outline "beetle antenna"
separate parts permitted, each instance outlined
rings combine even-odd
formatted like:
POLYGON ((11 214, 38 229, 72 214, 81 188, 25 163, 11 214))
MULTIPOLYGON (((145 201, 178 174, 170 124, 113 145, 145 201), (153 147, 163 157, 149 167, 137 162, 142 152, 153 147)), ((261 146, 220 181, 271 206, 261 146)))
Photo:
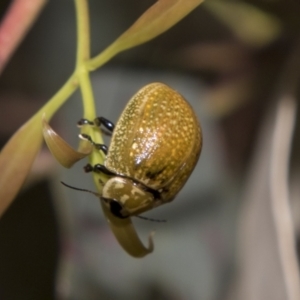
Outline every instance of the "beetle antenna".
POLYGON ((153 222, 168 222, 166 220, 154 219, 138 215, 133 216, 144 220, 145 220, 153 222))
POLYGON ((90 193, 98 197, 99 197, 101 196, 97 193, 86 189, 83 189, 71 186, 61 181, 61 185, 62 184, 67 187, 71 189, 72 189, 76 190, 90 193))

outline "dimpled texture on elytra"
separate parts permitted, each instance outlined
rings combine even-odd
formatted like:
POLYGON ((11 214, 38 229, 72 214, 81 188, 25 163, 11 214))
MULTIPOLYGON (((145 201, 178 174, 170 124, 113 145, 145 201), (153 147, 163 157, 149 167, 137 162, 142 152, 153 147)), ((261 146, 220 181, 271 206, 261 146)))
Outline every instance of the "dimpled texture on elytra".
POLYGON ((191 107, 181 95, 169 87, 161 83, 153 83, 144 87, 134 95, 128 103, 120 117, 114 130, 105 164, 106 167, 117 174, 127 176, 146 185, 151 188, 162 191, 166 201, 171 200, 182 187, 188 178, 198 160, 200 154, 202 143, 202 138, 200 126, 194 112, 191 107))

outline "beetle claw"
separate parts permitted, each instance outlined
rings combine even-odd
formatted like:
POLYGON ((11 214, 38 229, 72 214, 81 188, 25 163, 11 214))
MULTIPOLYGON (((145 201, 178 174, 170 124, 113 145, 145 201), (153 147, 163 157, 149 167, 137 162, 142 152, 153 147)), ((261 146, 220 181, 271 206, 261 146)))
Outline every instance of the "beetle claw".
POLYGON ((86 119, 83 118, 81 119, 77 122, 77 126, 80 127, 84 126, 85 125, 89 125, 93 126, 94 124, 94 122, 92 122, 86 119))
POLYGON ((89 173, 93 171, 94 170, 91 164, 86 164, 88 165, 84 166, 84 171, 87 173, 89 173))

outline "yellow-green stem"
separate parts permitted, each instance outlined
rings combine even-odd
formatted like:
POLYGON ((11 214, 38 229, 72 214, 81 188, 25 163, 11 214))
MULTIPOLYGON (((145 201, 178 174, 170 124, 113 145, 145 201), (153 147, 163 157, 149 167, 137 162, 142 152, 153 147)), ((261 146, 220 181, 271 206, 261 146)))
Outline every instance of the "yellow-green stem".
POLYGON ((90 56, 90 33, 89 18, 88 1, 86 0, 75 0, 76 13, 77 25, 77 47, 76 64, 76 68, 81 67, 85 62, 89 60, 90 56))
POLYGON ((73 73, 67 81, 51 99, 36 113, 36 115, 45 112, 47 112, 46 116, 45 116, 47 121, 49 121, 53 115, 69 98, 75 91, 78 87, 79 83, 77 79, 75 74, 73 73))
POLYGON ((82 68, 78 68, 77 71, 80 84, 81 92, 83 101, 84 109, 84 118, 88 119, 89 120, 94 120, 96 117, 96 111, 95 107, 94 98, 91 82, 89 73, 86 69, 84 65, 82 68))
POLYGON ((88 4, 87 0, 75 0, 75 4, 77 21, 77 45, 76 68, 74 72, 67 81, 53 97, 36 113, 38 114, 46 112, 46 118, 48 122, 55 112, 59 109, 62 104, 68 100, 68 99, 78 87, 80 83, 80 87, 84 90, 83 95, 84 110, 93 117, 95 115, 95 111, 92 93, 89 78, 86 74, 86 63, 90 57, 90 44, 89 23, 88 4))
POLYGON ((114 43, 109 46, 102 52, 95 57, 89 60, 88 65, 87 65, 89 70, 92 71, 96 70, 97 69, 102 66, 117 54, 122 50, 116 48, 115 45, 115 43, 114 43))

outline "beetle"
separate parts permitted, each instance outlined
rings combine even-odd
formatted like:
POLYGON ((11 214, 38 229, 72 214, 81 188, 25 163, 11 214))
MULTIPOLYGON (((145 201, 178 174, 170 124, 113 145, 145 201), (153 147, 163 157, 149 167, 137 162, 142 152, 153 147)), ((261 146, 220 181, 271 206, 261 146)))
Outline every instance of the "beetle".
POLYGON ((81 134, 81 138, 87 139, 107 155, 103 165, 99 164, 92 166, 87 164, 85 171, 103 172, 111 177, 104 183, 101 198, 115 216, 122 218, 138 215, 153 208, 172 201, 188 179, 198 161, 202 146, 202 133, 200 124, 191 106, 180 94, 165 84, 159 83, 151 83, 138 91, 129 101, 115 126, 104 118, 100 117, 92 122, 82 118, 77 124, 82 125, 102 125, 112 132, 110 147, 94 143, 88 135, 81 134))

